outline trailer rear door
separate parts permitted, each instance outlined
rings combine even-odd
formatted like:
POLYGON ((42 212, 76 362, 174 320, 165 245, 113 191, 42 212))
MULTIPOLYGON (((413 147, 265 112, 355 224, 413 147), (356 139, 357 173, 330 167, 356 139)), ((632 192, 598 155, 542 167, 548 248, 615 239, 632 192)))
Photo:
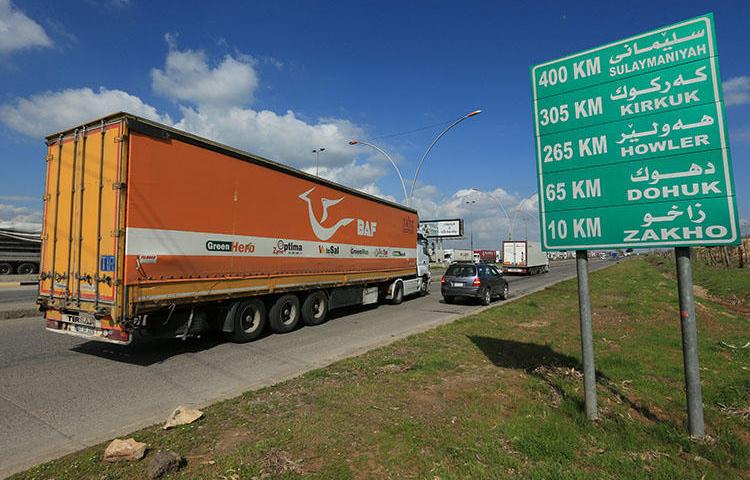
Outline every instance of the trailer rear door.
POLYGON ((526 242, 522 241, 505 241, 503 244, 503 266, 526 266, 526 242))
POLYGON ((71 133, 48 139, 46 191, 44 201, 43 249, 40 270, 40 297, 47 300, 50 306, 91 311, 114 304, 117 300, 117 284, 122 234, 121 212, 125 194, 123 123, 121 119, 110 123, 102 123, 87 129, 82 127, 71 133))

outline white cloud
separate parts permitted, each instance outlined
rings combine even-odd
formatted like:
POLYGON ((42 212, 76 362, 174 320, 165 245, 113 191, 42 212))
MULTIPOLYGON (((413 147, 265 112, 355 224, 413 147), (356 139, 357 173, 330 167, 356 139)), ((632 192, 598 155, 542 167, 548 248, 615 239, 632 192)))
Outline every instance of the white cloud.
POLYGON ((255 91, 259 83, 259 78, 253 66, 254 61, 248 56, 240 55, 236 58, 227 54, 219 64, 212 68, 205 53, 201 51, 186 50, 182 51, 175 49, 175 37, 167 33, 165 37, 170 47, 163 70, 155 68, 151 70, 152 86, 154 91, 174 100, 189 102, 199 105, 245 105, 253 101, 255 91))
POLYGON ((10 228, 17 225, 40 225, 42 220, 42 215, 41 211, 25 207, 20 207, 13 205, 0 203, 0 224, 6 228, 10 228))
POLYGON ((513 229, 513 238, 530 240, 537 241, 539 237, 538 216, 538 201, 536 193, 526 198, 510 193, 499 187, 487 192, 480 192, 470 188, 460 189, 448 197, 441 197, 435 186, 423 185, 415 190, 414 205, 419 212, 420 219, 425 220, 445 218, 464 218, 465 238, 445 245, 446 248, 456 247, 469 248, 472 230, 474 238, 474 248, 499 249, 502 241, 507 238, 512 224, 513 229))
POLYGON ((53 44, 44 29, 36 22, 27 16, 20 10, 15 7, 9 0, 0 0, 0 55, 12 53, 16 51, 34 47, 48 47, 53 44))
POLYGON ((750 103, 750 76, 739 76, 730 78, 722 82, 722 86, 725 103, 728 106, 750 103))
POLYGON ((325 146, 325 151, 320 153, 319 173, 323 176, 356 187, 361 187, 373 182, 385 174, 383 169, 370 163, 359 165, 354 162, 359 150, 347 144, 350 139, 362 135, 362 129, 348 120, 338 119, 328 119, 310 123, 300 120, 291 109, 282 115, 267 110, 257 111, 250 108, 233 107, 229 108, 200 107, 196 109, 182 106, 182 118, 175 127, 264 156, 275 161, 309 171, 314 173, 316 158, 312 150, 325 146))
MULTIPOLYGON (((353 160, 351 163, 336 167, 324 166, 318 169, 319 176, 337 183, 352 187, 369 194, 375 196, 394 202, 399 202, 403 200, 383 192, 375 181, 386 174, 384 166, 378 163, 364 163, 353 160)), ((308 173, 315 174, 317 170, 313 165, 302 169, 308 173)))
POLYGON ((20 202, 33 201, 38 201, 39 197, 30 196, 22 195, 0 195, 0 201, 20 202))
POLYGON ((118 111, 125 111, 157 121, 172 123, 168 115, 160 115, 155 108, 145 103, 139 98, 121 90, 111 90, 101 87, 97 93, 90 88, 68 89, 56 92, 47 92, 29 97, 17 99, 15 104, 0 105, 0 121, 20 132, 30 136, 39 138, 118 111))
POLYGON ((169 47, 164 69, 152 69, 151 74, 153 91, 185 104, 180 105, 181 117, 174 127, 202 136, 314 173, 316 160, 312 150, 324 147, 325 151, 320 153, 318 171, 321 176, 356 188, 378 192, 374 182, 386 173, 379 163, 356 163, 357 154, 371 155, 348 145, 348 140, 365 134, 360 127, 345 119, 321 118, 314 122, 303 121, 292 109, 282 113, 248 107, 259 85, 259 77, 254 67, 256 61, 244 54, 226 55, 218 65, 212 67, 206 54, 200 51, 177 50, 175 35, 167 34, 165 38, 169 47))
POLYGON ((312 122, 302 120, 292 109, 284 113, 252 109, 244 104, 252 98, 258 79, 251 65, 252 60, 240 54, 225 58, 216 68, 210 68, 205 53, 189 51, 176 51, 174 36, 166 35, 170 46, 165 69, 152 71, 153 89, 177 100, 196 104, 179 105, 180 118, 175 124, 168 115, 161 113, 138 97, 123 91, 102 88, 97 92, 85 88, 48 92, 17 100, 13 103, 0 106, 0 120, 11 128, 29 136, 41 137, 117 111, 124 111, 149 118, 210 139, 263 156, 275 161, 314 173, 316 158, 311 150, 326 147, 319 157, 319 172, 321 176, 387 198, 377 187, 376 181, 387 173, 385 160, 374 153, 347 144, 350 139, 365 136, 363 129, 349 120, 334 118, 322 118, 312 122))

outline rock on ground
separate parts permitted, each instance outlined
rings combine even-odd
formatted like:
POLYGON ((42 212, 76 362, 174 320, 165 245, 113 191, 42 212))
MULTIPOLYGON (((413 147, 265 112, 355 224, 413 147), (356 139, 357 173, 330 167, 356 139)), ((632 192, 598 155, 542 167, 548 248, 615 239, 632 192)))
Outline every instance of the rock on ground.
POLYGON ((199 410, 183 406, 178 406, 170 415, 167 419, 163 427, 165 430, 176 426, 189 424, 197 420, 203 416, 203 412, 199 410))
POLYGON ((148 475, 150 479, 154 480, 159 478, 166 474, 177 471, 186 463, 184 458, 180 455, 172 451, 160 451, 150 461, 147 469, 148 475))
POLYGON ((130 461, 136 461, 143 458, 147 447, 146 443, 139 442, 132 438, 124 440, 120 439, 115 439, 106 447, 103 458, 103 461, 107 462, 130 461))

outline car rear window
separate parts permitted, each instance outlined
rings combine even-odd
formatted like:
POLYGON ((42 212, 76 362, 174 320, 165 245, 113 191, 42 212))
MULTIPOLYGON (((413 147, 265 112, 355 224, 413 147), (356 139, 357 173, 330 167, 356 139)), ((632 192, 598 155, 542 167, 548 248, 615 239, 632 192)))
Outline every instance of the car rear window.
POLYGON ((447 269, 446 275, 450 276, 459 277, 471 277, 476 275, 476 271, 474 266, 468 265, 452 265, 447 269))

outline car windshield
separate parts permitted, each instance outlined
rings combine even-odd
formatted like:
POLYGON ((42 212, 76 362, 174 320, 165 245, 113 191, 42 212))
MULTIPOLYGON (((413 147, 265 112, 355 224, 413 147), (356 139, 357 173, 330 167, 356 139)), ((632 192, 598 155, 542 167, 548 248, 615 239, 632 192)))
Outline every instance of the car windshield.
POLYGON ((470 265, 451 265, 445 275, 457 277, 472 277, 476 275, 475 271, 475 267, 470 265))

